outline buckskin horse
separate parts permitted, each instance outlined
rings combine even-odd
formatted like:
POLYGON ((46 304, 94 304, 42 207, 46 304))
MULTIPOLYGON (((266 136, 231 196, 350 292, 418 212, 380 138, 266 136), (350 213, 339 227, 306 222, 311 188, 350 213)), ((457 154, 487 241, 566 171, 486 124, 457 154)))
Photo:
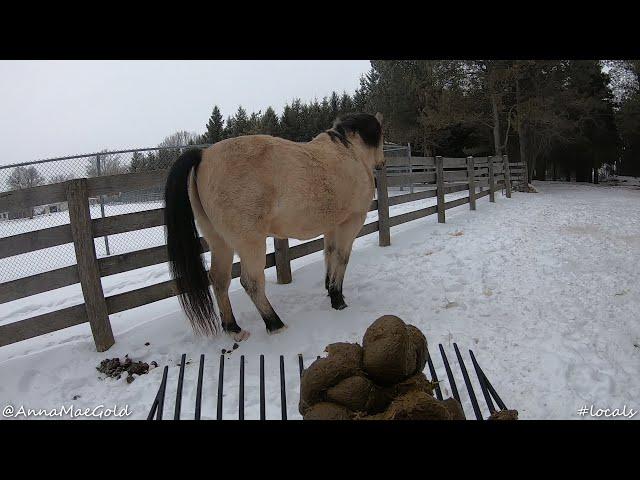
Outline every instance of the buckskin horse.
POLYGON ((265 275, 266 237, 308 239, 324 234, 325 284, 333 308, 339 310, 347 307, 343 294, 343 280, 354 240, 363 225, 375 190, 373 170, 384 165, 381 113, 374 115, 359 113, 344 115, 335 120, 332 127, 304 144, 266 135, 251 135, 225 139, 205 149, 190 149, 181 154, 169 171, 165 189, 165 225, 170 272, 177 285, 180 302, 196 334, 213 335, 219 331, 219 325, 238 342, 248 338, 249 332, 242 330, 235 320, 228 294, 235 251, 241 259, 241 284, 259 311, 269 333, 275 333, 286 327, 265 296, 265 275), (198 227, 211 250, 211 267, 207 273, 202 256, 198 227), (211 282, 220 314, 218 318, 209 286, 211 282))

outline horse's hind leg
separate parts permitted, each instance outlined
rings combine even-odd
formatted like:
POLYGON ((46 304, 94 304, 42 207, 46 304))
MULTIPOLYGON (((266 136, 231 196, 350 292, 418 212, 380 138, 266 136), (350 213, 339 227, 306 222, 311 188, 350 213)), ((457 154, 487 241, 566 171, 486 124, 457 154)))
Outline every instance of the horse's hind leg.
POLYGON ((325 288, 329 294, 330 273, 332 268, 333 262, 333 258, 336 250, 335 243, 335 235, 333 231, 331 232, 325 232, 324 237, 324 248, 325 272, 325 288))
POLYGON ((223 330, 228 334, 236 341, 241 341, 249 337, 249 332, 240 328, 235 319, 228 294, 231 278, 233 259, 233 250, 213 228, 209 224, 203 231, 204 235, 211 250, 211 267, 209 271, 209 275, 220 313, 223 330))
POLYGON ((241 245, 238 246, 238 250, 241 260, 241 275, 240 282, 260 313, 265 323, 268 333, 275 333, 281 329, 286 327, 272 307, 265 294, 265 276, 264 274, 266 250, 265 237, 261 237, 256 239, 248 240, 244 239, 241 245))
MULTIPOLYGON (((338 226, 330 236, 333 249, 329 248, 330 254, 327 263, 328 292, 331 299, 331 304, 334 309, 340 310, 347 307, 343 294, 343 282, 353 243, 363 224, 367 213, 363 214, 352 215, 349 219, 338 226)), ((329 252, 325 249, 325 255, 329 252)))

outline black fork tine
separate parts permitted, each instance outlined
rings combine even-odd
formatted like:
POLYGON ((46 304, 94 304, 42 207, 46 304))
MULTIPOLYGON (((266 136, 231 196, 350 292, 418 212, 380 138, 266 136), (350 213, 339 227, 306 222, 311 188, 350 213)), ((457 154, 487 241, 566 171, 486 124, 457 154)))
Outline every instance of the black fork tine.
POLYGON ((287 412, 286 395, 285 380, 284 357, 283 355, 280 355, 280 380, 281 400, 281 404, 282 420, 287 420, 287 412))
POLYGON ((163 386, 163 384, 166 380, 168 370, 167 366, 163 371, 163 376, 155 398, 152 404, 151 409, 148 415, 147 420, 152 420, 156 414, 158 408, 159 402, 160 397, 163 386))
POLYGON ((299 373, 301 378, 304 368, 304 367, 302 354, 298 354, 299 373))
POLYGON ((244 420, 244 390, 245 364, 244 366, 245 359, 244 355, 241 355, 240 362, 240 372, 239 395, 239 420, 244 420))
POLYGON ((439 344, 439 348, 443 361, 452 392, 453 396, 458 402, 462 403, 457 389, 456 383, 451 370, 449 363, 442 344, 439 344))
POLYGON ((436 396, 438 400, 443 400, 443 398, 439 384, 437 374, 433 365, 432 360, 428 351, 427 352, 427 361, 429 369, 432 379, 432 381, 436 383, 435 392, 436 392, 436 396))
POLYGON ((200 358, 199 367, 197 386, 196 395, 195 420, 200 420, 201 416, 201 406, 202 394, 203 374, 205 354, 201 354, 200 358))
POLYGON ((162 420, 164 405, 164 401, 166 390, 167 379, 168 373, 168 366, 164 366, 163 376, 159 392, 158 404, 158 408, 156 418, 156 420, 162 420))
POLYGON ((480 383, 481 389, 489 410, 492 415, 496 411, 492 400, 487 388, 486 383, 484 377, 479 369, 479 366, 474 355, 473 351, 469 348, 469 353, 477 376, 480 383))
POLYGON ((217 420, 222 420, 223 395, 223 388, 224 382, 223 384, 224 370, 224 354, 220 354, 220 361, 218 382, 217 403, 217 420))
POLYGON ((454 348, 459 364, 460 368, 462 372, 465 384, 470 397, 473 409, 476 416, 477 420, 483 420, 482 414, 479 407, 475 393, 468 374, 467 370, 460 352, 456 343, 453 343, 454 348))
POLYGON ((264 368, 264 356, 262 353, 260 356, 260 420, 266 420, 265 403, 265 391, 264 368))
POLYGON ((177 389, 176 394, 176 398, 174 414, 174 420, 180 420, 181 405, 183 385, 184 378, 184 374, 186 359, 186 354, 182 354, 177 389))
POLYGON ((507 410, 507 407, 499 396, 487 377, 484 373, 482 369, 478 363, 478 369, 482 375, 483 378, 489 391, 493 397, 495 399, 496 403, 501 410, 507 410))

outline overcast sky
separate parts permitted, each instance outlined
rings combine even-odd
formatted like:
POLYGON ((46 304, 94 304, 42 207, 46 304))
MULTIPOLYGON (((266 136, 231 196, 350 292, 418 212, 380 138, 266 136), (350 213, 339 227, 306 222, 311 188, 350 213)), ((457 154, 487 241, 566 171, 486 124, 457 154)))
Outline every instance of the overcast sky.
POLYGON ((94 152, 104 149, 138 148, 155 146, 171 133, 180 130, 202 132, 214 104, 218 104, 225 119, 241 105, 250 113, 273 105, 279 115, 285 104, 298 96, 303 100, 320 99, 334 90, 352 94, 359 84, 359 77, 370 68, 367 60, 338 61, 0 61, 0 136, 1 148, 0 165, 52 157, 94 152))

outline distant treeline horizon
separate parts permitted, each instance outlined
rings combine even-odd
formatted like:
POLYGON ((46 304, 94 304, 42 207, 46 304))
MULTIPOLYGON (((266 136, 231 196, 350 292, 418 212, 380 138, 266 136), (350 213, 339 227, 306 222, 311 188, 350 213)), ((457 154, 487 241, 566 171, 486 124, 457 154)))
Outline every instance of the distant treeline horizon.
MULTIPOLYGON (((597 60, 456 60, 416 61, 374 60, 353 94, 332 92, 320 100, 303 101, 297 98, 286 104, 279 114, 271 105, 264 111, 248 112, 241 106, 225 120, 217 104, 208 119, 203 119, 203 132, 179 131, 165 138, 157 147, 210 144, 232 137, 255 134, 268 134, 304 143, 330 127, 340 114, 356 112, 383 112, 385 141, 402 144, 410 144, 414 155, 458 157, 508 154, 515 161, 526 161, 529 179, 592 181, 595 172, 604 165, 615 166, 616 174, 640 176, 640 60, 601 61, 597 60)), ((101 166, 101 175, 168 168, 177 157, 180 151, 171 149, 133 153, 129 165, 123 165, 121 155, 104 153, 101 166)), ((46 182, 34 168, 19 168, 10 182, 15 189, 46 182)), ((86 168, 84 174, 91 176, 98 174, 94 160, 86 168)))

